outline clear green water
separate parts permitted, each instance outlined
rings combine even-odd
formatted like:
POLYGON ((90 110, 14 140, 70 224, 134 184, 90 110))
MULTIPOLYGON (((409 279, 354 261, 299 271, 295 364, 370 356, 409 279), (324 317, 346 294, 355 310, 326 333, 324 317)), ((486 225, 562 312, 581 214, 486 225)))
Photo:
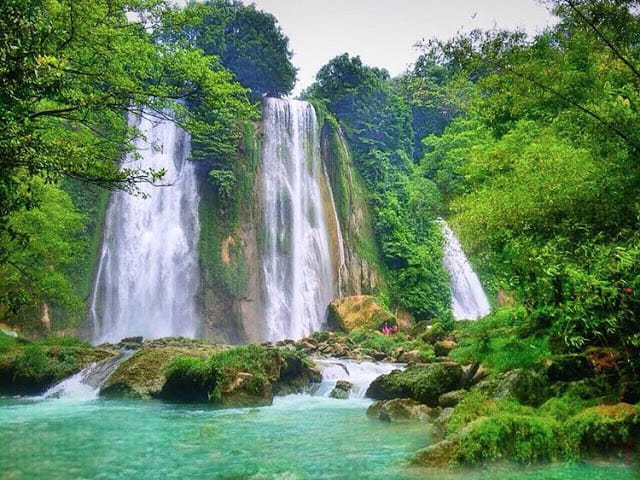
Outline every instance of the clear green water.
POLYGON ((456 473, 410 469, 403 461, 408 454, 428 444, 430 432, 422 426, 392 425, 366 419, 365 412, 368 400, 344 401, 304 395, 278 398, 273 406, 256 409, 230 410, 213 410, 204 406, 169 405, 158 402, 93 400, 93 401, 0 399, 0 479, 317 479, 367 479, 534 480, 628 480, 640 478, 638 470, 622 464, 558 466, 526 470, 510 467, 483 469, 456 473))

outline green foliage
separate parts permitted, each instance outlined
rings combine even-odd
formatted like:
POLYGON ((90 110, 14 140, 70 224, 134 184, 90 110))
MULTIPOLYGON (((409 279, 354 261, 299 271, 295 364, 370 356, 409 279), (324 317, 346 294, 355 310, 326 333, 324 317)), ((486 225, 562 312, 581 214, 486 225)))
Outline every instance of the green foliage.
POLYGON ((0 354, 1 354, 9 350, 20 343, 18 341, 15 337, 6 334, 0 331, 0 354))
POLYGON ((66 346, 32 343, 26 345, 17 352, 11 364, 11 381, 22 391, 26 393, 40 393, 53 384, 80 370, 81 362, 77 346, 65 345, 66 346))
POLYGON ((392 357, 395 355, 396 350, 400 348, 405 351, 418 350, 423 360, 427 361, 435 357, 433 348, 417 338, 412 338, 401 332, 390 335, 385 335, 377 331, 363 330, 355 330, 347 335, 351 344, 360 346, 362 353, 366 355, 371 355, 377 352, 382 352, 392 357))
POLYGON ((392 301, 419 318, 444 317, 449 316, 450 292, 448 280, 442 264, 442 236, 434 221, 441 210, 441 198, 433 183, 413 170, 413 135, 411 109, 389 79, 386 71, 364 65, 360 59, 344 54, 333 59, 318 72, 315 83, 304 93, 307 98, 324 105, 339 121, 353 151, 356 166, 366 185, 373 214, 373 228, 388 279, 392 301))
POLYGON ((38 200, 39 208, 23 209, 14 212, 6 219, 13 235, 0 229, 0 242, 5 253, 4 261, 0 263, 0 304, 9 307, 3 312, 5 316, 18 314, 31 306, 54 302, 69 311, 82 311, 81 301, 75 293, 73 284, 66 270, 74 264, 78 252, 84 252, 87 246, 82 236, 83 230, 83 217, 76 212, 68 195, 54 185, 48 184, 35 177, 29 180, 25 179, 25 187, 31 191, 30 195, 38 200))
POLYGON ((480 362, 498 372, 521 368, 529 369, 537 362, 549 355, 547 336, 522 336, 528 314, 523 307, 511 307, 496 310, 489 315, 476 321, 461 325, 464 333, 460 337, 460 345, 450 353, 451 357, 460 362, 468 362, 475 361, 480 362))
POLYGON ((628 371, 637 372, 638 333, 637 270, 640 176, 637 169, 640 141, 637 128, 640 72, 635 38, 640 28, 637 11, 627 2, 549 2, 559 16, 559 24, 530 40, 521 32, 470 32, 447 42, 433 41, 425 45, 423 59, 426 72, 416 72, 406 83, 419 94, 460 98, 453 122, 443 131, 426 137, 420 171, 439 186, 453 215, 451 221, 483 278, 527 307, 526 323, 498 341, 477 335, 476 355, 502 368, 527 364, 542 354, 542 336, 550 334, 554 350, 579 351, 590 345, 612 345, 622 348, 628 371), (515 363, 491 357, 506 349, 519 356, 518 350, 531 353, 515 363))
POLYGON ((279 97, 288 94, 293 88, 296 78, 296 70, 291 63, 292 52, 289 50, 288 39, 282 32, 274 16, 256 9, 255 5, 244 5, 238 0, 211 0, 204 2, 192 2, 184 9, 177 9, 165 15, 163 37, 185 42, 201 49, 208 55, 218 57, 224 67, 234 73, 235 79, 250 90, 252 99, 258 101, 263 95, 279 97))
POLYGON ((49 336, 43 338, 36 341, 35 344, 44 346, 71 347, 91 348, 90 344, 84 341, 72 336, 49 336))

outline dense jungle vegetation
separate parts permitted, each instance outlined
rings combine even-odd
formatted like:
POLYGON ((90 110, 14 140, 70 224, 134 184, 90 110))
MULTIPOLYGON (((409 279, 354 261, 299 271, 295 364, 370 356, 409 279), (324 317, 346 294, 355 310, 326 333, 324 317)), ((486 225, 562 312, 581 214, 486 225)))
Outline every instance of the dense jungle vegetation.
POLYGON ((439 230, 433 221, 441 214, 454 226, 488 289, 498 298, 493 306, 505 308, 475 327, 475 356, 482 360, 513 355, 509 367, 530 365, 530 360, 555 352, 577 352, 589 346, 614 347, 626 372, 637 376, 640 340, 638 283, 640 270, 638 224, 640 218, 638 158, 640 145, 637 128, 640 76, 637 38, 640 26, 637 1, 548 1, 559 22, 531 39, 522 32, 495 31, 466 33, 447 41, 432 40, 421 45, 422 52, 412 70, 398 78, 390 78, 385 70, 364 66, 358 57, 338 56, 322 68, 305 95, 325 108, 340 121, 353 148, 358 168, 370 189, 377 236, 395 300, 419 319, 438 319, 445 329, 450 327, 445 311, 447 288, 440 271, 439 230))

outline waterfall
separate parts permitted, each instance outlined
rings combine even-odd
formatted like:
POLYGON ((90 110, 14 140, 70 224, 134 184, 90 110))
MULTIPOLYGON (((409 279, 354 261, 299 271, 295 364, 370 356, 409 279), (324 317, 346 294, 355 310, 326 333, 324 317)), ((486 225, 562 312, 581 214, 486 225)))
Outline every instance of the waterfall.
POLYGON ((195 298, 199 284, 197 246, 199 233, 198 212, 199 198, 196 185, 195 167, 185 160, 189 153, 189 136, 171 121, 164 119, 153 119, 144 114, 130 117, 130 124, 137 127, 143 135, 135 141, 136 153, 126 158, 123 167, 144 170, 166 170, 162 182, 171 186, 141 185, 142 195, 134 196, 121 191, 112 194, 106 215, 103 242, 90 305, 90 321, 94 329, 93 342, 118 342, 122 337, 139 336, 154 338, 169 336, 196 336, 199 324, 195 298))
POLYGON ((119 364, 133 355, 134 351, 126 351, 114 357, 106 359, 100 362, 95 362, 88 365, 77 373, 53 386, 42 395, 42 398, 62 398, 78 400, 89 400, 97 398, 101 387, 110 375, 116 369, 119 364))
POLYGON ((406 365, 404 364, 364 362, 359 362, 351 360, 332 358, 328 359, 316 360, 316 364, 321 368, 322 381, 314 394, 318 396, 329 396, 332 391, 335 387, 338 380, 345 380, 352 384, 349 398, 364 398, 369 385, 380 375, 387 374, 394 370, 403 370, 406 365))
POLYGON ((472 268, 462 249, 460 244, 453 231, 447 226, 445 222, 441 222, 441 227, 445 238, 444 257, 444 266, 450 275, 452 291, 452 307, 454 318, 458 320, 469 319, 473 320, 486 315, 491 311, 488 300, 478 277, 472 268))
POLYGON ((320 178, 324 173, 320 154, 319 129, 313 107, 307 102, 267 98, 264 103, 264 128, 265 140, 263 152, 262 181, 264 200, 265 240, 263 262, 263 272, 265 284, 265 309, 267 337, 271 341, 286 338, 299 338, 325 326, 326 308, 334 296, 335 290, 334 280, 325 215, 320 186, 320 178))

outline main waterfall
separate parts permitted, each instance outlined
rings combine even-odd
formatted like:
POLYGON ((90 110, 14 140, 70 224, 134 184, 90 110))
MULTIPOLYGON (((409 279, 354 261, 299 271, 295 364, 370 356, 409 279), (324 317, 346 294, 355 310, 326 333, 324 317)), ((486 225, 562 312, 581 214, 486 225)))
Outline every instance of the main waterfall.
POLYGON ((454 318, 458 320, 469 319, 473 320, 486 315, 490 312, 490 305, 477 275, 473 270, 459 242, 454 233, 443 221, 441 226, 445 239, 444 264, 451 277, 452 299, 452 307, 454 318))
POLYGON ((142 134, 135 144, 137 154, 128 156, 124 164, 127 168, 165 170, 163 181, 170 186, 155 187, 147 184, 140 187, 145 196, 135 196, 119 191, 112 195, 106 215, 103 243, 90 306, 90 321, 93 327, 94 343, 119 341, 123 337, 140 335, 145 337, 182 336, 195 337, 199 324, 195 298, 199 284, 197 246, 199 233, 198 210, 199 199, 194 166, 185 160, 189 153, 189 135, 169 120, 152 119, 144 115, 131 117, 130 123, 136 126, 142 134))
POLYGON ((326 308, 335 295, 335 285, 324 209, 320 185, 324 172, 321 161, 318 125, 313 107, 307 102, 267 98, 264 103, 264 124, 265 142, 263 151, 262 180, 264 207, 265 240, 263 262, 263 272, 265 284, 265 307, 266 331, 268 339, 299 338, 325 326, 326 308))

